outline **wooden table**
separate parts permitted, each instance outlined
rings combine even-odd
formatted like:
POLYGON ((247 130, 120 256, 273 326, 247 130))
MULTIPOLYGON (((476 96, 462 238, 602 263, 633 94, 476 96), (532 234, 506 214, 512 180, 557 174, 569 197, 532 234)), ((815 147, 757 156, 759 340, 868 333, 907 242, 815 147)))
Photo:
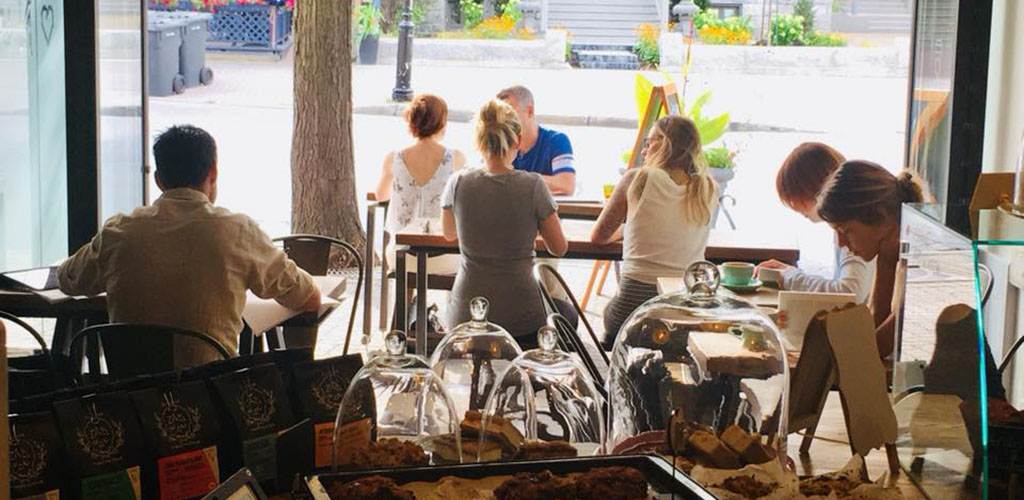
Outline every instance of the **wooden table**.
MULTIPOLYGON (((774 309, 778 307, 779 298, 779 290, 764 286, 759 289, 756 293, 746 294, 739 294, 720 286, 718 292, 725 295, 734 296, 741 299, 749 301, 755 305, 761 307, 774 309)), ((666 277, 658 278, 657 289, 659 294, 681 291, 685 290, 684 278, 666 277)))
MULTIPOLYGON (((446 240, 439 232, 422 233, 416 232, 400 232, 394 236, 396 244, 396 314, 399 325, 407 325, 408 321, 405 300, 408 290, 405 254, 416 255, 416 288, 417 292, 416 345, 417 354, 426 356, 427 260, 429 255, 459 253, 458 243, 446 240)), ((758 262, 773 259, 795 264, 799 257, 799 250, 794 235, 778 235, 772 236, 742 231, 720 231, 712 230, 704 256, 713 262, 734 261, 758 262)), ((599 244, 592 243, 589 238, 594 221, 566 220, 562 225, 568 244, 568 252, 560 258, 592 260, 622 260, 622 242, 599 244)), ((538 257, 553 257, 547 251, 539 236, 535 245, 538 257)))
MULTIPOLYGON (((98 324, 108 322, 106 295, 87 297, 72 297, 66 300, 51 303, 35 294, 27 291, 7 289, 0 289, 0 309, 16 316, 28 318, 53 318, 57 320, 50 348, 53 352, 63 353, 67 351, 68 345, 73 335, 89 324, 98 324)), ((303 313, 293 316, 278 326, 317 326, 340 305, 333 303, 327 305, 318 312, 303 313)), ((338 276, 323 277, 315 276, 318 286, 326 293, 345 289, 346 278, 338 276)), ((258 335, 263 332, 254 332, 258 335)))

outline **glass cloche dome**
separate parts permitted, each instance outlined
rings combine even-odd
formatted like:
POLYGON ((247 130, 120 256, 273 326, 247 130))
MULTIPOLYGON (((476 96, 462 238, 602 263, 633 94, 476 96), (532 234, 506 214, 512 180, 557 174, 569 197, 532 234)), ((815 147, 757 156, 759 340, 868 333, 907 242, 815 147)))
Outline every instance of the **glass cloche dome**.
POLYGON ((446 392, 442 382, 423 359, 406 353, 406 335, 399 331, 391 331, 385 338, 386 351, 372 358, 353 378, 343 397, 336 420, 333 438, 335 468, 352 469, 401 467, 454 462, 462 462, 459 422, 452 401, 446 392))
POLYGON ((462 419, 470 410, 477 412, 482 410, 497 379, 523 351, 512 337, 504 328, 487 321, 488 301, 482 297, 475 297, 470 303, 471 320, 457 326, 440 341, 431 358, 430 365, 443 382, 454 403, 457 414, 462 419))
POLYGON ((501 377, 490 394, 483 414, 477 458, 482 461, 504 459, 540 459, 571 456, 600 454, 603 450, 605 427, 603 413, 604 399, 598 392, 591 377, 577 360, 557 347, 557 333, 552 326, 544 326, 538 333, 538 348, 529 350, 517 357, 501 377))
POLYGON ((708 262, 697 262, 688 268, 685 275, 686 291, 664 294, 649 300, 630 315, 619 332, 613 349, 608 384, 611 422, 607 448, 615 454, 643 451, 668 451, 668 442, 676 455, 691 463, 713 468, 735 469, 744 465, 765 463, 785 455, 787 430, 788 368, 779 330, 769 317, 747 301, 717 293, 720 275, 717 267, 708 262))

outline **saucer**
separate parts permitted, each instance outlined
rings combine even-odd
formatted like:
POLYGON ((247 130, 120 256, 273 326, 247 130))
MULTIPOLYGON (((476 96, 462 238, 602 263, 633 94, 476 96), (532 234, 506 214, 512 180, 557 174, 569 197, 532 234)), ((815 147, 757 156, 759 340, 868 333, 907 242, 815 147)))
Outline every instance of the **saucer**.
POLYGON ((722 286, 738 294, 752 294, 757 292, 764 284, 763 282, 755 278, 746 284, 740 285, 721 283, 722 286))

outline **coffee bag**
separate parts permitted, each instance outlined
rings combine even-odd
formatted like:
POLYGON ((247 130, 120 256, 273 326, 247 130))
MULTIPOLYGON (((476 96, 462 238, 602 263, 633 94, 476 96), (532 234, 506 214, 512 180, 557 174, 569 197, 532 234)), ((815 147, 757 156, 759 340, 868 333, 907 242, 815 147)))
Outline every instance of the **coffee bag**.
POLYGON ((33 498, 47 500, 58 500, 60 496, 63 471, 64 467, 62 454, 63 446, 57 424, 51 411, 31 414, 15 415, 10 417, 10 454, 11 498, 16 500, 33 498))
POLYGON ((362 366, 361 357, 357 354, 295 364, 291 378, 290 393, 294 400, 296 411, 300 418, 308 418, 312 421, 315 447, 313 451, 315 467, 319 469, 328 468, 331 464, 331 452, 333 445, 333 436, 334 424, 341 401, 353 377, 362 366))
POLYGON ((54 410, 65 446, 65 450, 69 467, 70 498, 85 500, 141 500, 141 466, 144 447, 137 416, 128 395, 122 391, 92 395, 81 399, 64 401, 54 404, 54 410))
POLYGON ((135 391, 129 395, 139 416, 147 451, 147 458, 144 469, 143 491, 147 499, 172 500, 183 500, 203 497, 218 485, 220 474, 217 442, 219 438, 220 426, 206 385, 202 382, 195 381, 135 391))

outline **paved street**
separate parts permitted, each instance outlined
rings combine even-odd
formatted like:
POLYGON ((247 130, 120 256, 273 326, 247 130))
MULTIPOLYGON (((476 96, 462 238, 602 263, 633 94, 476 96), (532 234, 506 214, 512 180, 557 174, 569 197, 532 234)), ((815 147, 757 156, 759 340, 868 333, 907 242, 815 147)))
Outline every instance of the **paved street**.
MULTIPOLYGON (((786 154, 800 142, 813 140, 832 144, 849 157, 873 159, 895 170, 902 164, 906 84, 903 79, 854 79, 692 75, 688 95, 692 96, 709 87, 715 92, 707 112, 730 112, 739 130, 725 135, 725 143, 739 150, 737 175, 726 190, 738 200, 730 209, 739 227, 748 230, 797 232, 806 264, 826 270, 831 262, 828 227, 810 223, 782 207, 775 194, 773 175, 786 154)), ((213 55, 209 63, 216 72, 215 84, 172 97, 150 98, 151 135, 174 123, 192 123, 208 129, 219 142, 220 190, 218 204, 253 216, 272 236, 290 233, 290 156, 292 121, 291 62, 213 55)), ((417 66, 414 71, 413 89, 434 92, 448 99, 452 117, 445 142, 466 152, 473 164, 479 157, 472 149, 472 125, 464 120, 502 86, 518 82, 530 86, 536 94, 539 114, 554 116, 559 123, 570 123, 575 116, 621 125, 616 127, 557 125, 570 136, 577 156, 583 196, 598 197, 602 184, 617 180, 621 154, 632 145, 636 130, 620 126, 636 115, 633 89, 634 71, 483 69, 417 66)), ((374 188, 384 154, 410 142, 402 119, 392 115, 386 99, 393 85, 393 69, 385 66, 355 66, 353 87, 356 178, 358 195, 374 188)), ((567 267, 571 280, 582 288, 589 273, 589 264, 567 267)), ((604 299, 598 299, 590 308, 597 326, 604 299)), ((340 314, 331 323, 348 321, 340 314)), ((335 341, 325 348, 336 351, 335 341)))

